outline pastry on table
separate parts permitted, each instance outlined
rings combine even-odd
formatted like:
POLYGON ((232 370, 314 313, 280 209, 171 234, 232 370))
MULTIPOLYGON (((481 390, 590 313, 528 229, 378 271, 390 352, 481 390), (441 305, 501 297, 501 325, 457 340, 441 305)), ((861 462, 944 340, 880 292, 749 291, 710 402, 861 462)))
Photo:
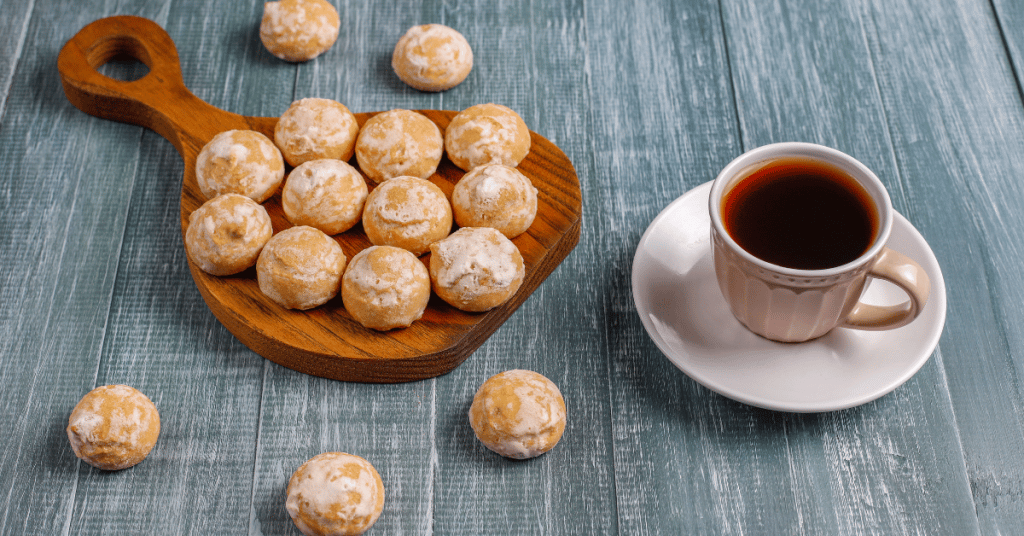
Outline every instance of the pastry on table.
POLYGON ((479 104, 465 109, 456 115, 449 124, 444 134, 446 151, 450 160, 465 172, 483 164, 502 164, 515 167, 527 156, 531 145, 530 133, 523 119, 514 111, 504 106, 496 104, 479 104))
POLYGON ((289 175, 282 190, 282 207, 287 219, 294 225, 306 225, 319 229, 330 236, 346 231, 360 221, 364 204, 368 194, 368 188, 361 174, 346 162, 330 159, 320 159, 306 162, 295 168, 289 175))
POLYGON ((469 44, 461 33, 449 27, 438 24, 426 24, 411 27, 397 42, 392 55, 392 67, 399 78, 408 85, 416 89, 433 92, 447 90, 461 83, 467 77, 473 66, 473 54, 469 44))
POLYGON ((340 19, 334 6, 325 0, 280 0, 265 3, 260 28, 261 41, 270 53, 281 59, 292 62, 303 62, 314 58, 326 51, 335 43, 339 33, 340 19))
POLYGON ((338 243, 318 229, 307 226, 296 226, 280 232, 272 237, 264 247, 257 260, 257 277, 259 288, 264 294, 283 307, 290 309, 306 310, 325 303, 338 294, 342 274, 346 264, 346 257, 338 243))
POLYGON ((271 140, 259 132, 248 130, 229 130, 216 135, 202 148, 196 159, 196 177, 199 188, 208 199, 227 193, 236 193, 250 198, 258 203, 262 203, 273 195, 284 179, 284 163, 281 153, 271 140))
POLYGON ((491 227, 496 229, 508 238, 514 238, 527 230, 533 222, 537 212, 537 190, 528 178, 515 168, 499 164, 490 164, 477 167, 465 174, 455 186, 452 195, 452 204, 454 220, 461 227, 491 227))
POLYGON ((285 507, 297 528, 306 536, 346 536, 363 534, 377 521, 383 508, 385 492, 381 477, 371 463, 361 457, 341 452, 327 452, 309 459, 294 472, 288 482, 285 507))
POLYGON ((397 109, 377 114, 365 122, 356 140, 355 153, 360 168, 375 184, 399 176, 412 176, 426 180, 435 172, 443 154, 443 139, 440 129, 430 119, 419 113, 408 110, 397 109))
POLYGON ((77 457, 97 468, 112 471, 131 467, 142 461, 154 447, 160 433, 160 419, 158 411, 150 399, 134 388, 126 385, 106 385, 92 390, 81 399, 71 413, 66 431, 73 450, 77 457))
POLYGON ((536 457, 552 449, 561 439, 566 423, 566 409, 564 400, 557 386, 541 374, 526 370, 509 370, 493 376, 484 382, 475 394, 469 413, 470 424, 479 440, 489 449, 505 457, 516 459, 524 459, 536 457))
POLYGON ((436 242, 430 246, 431 256, 428 264, 434 292, 443 300, 454 307, 467 312, 479 312, 486 311, 504 303, 520 288, 525 275, 524 261, 517 247, 496 229, 464 227, 442 240, 436 242))
POLYGON ((431 244, 445 237, 450 233, 452 224, 452 212, 450 204, 441 189, 429 181, 413 177, 396 177, 379 184, 369 195, 364 207, 362 221, 364 230, 370 242, 375 245, 388 245, 405 249, 418 256, 425 253, 431 244))
POLYGON ((297 166, 305 162, 318 159, 334 159, 348 161, 353 155, 355 144, 359 131, 359 127, 356 118, 346 106, 334 100, 322 98, 305 98, 293 102, 280 117, 275 127, 274 140, 286 161, 292 166, 297 166))
POLYGON ((345 308, 359 323, 365 327, 381 331, 407 327, 422 316, 430 297, 430 280, 427 268, 416 256, 406 250, 389 246, 371 246, 355 255, 348 264, 342 280, 341 294, 345 308))
POLYGON ((243 195, 230 193, 218 196, 206 202, 190 214, 184 242, 188 256, 204 272, 219 276, 236 274, 254 265, 260 252, 273 233, 271 219, 263 206, 243 195))

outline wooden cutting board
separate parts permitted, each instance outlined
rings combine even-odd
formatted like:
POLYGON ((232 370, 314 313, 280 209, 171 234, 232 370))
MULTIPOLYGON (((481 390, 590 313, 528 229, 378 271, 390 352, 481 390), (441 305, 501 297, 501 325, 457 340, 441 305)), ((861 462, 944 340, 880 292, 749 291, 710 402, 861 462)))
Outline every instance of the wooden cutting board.
MULTIPOLYGON (((525 260, 526 275, 520 290, 506 304, 484 313, 464 313, 433 296, 422 318, 408 328, 381 333, 362 327, 346 312, 339 297, 307 312, 284 309, 260 292, 253 269, 228 277, 206 275, 189 259, 189 269, 200 292, 212 312, 239 340, 267 359, 303 373, 346 381, 391 383, 424 379, 447 373, 464 361, 514 312, 575 247, 579 240, 582 208, 580 184, 570 161, 558 147, 533 131, 531 151, 519 167, 538 190, 538 214, 529 231, 513 240, 525 260)), ((102 118, 139 125, 156 131, 175 146, 185 162, 180 204, 183 237, 188 224, 188 216, 206 200, 195 180, 195 161, 200 150, 217 133, 232 129, 251 129, 272 137, 277 118, 242 116, 215 108, 192 94, 183 83, 177 50, 169 35, 154 22, 139 17, 119 16, 98 20, 86 26, 63 47, 58 58, 58 68, 68 100, 82 111, 102 118), (131 57, 145 64, 150 72, 136 81, 120 81, 103 76, 96 69, 115 58, 131 57)), ((444 157, 437 171, 430 179, 450 197, 453 187, 464 173, 444 157)), ((359 225, 335 237, 349 259, 357 252, 371 245, 359 225)), ((284 217, 278 194, 264 204, 272 219, 275 233, 292 226, 284 217)), ((419 110, 444 131, 456 111, 419 110)), ((360 125, 377 112, 355 114, 360 125)))

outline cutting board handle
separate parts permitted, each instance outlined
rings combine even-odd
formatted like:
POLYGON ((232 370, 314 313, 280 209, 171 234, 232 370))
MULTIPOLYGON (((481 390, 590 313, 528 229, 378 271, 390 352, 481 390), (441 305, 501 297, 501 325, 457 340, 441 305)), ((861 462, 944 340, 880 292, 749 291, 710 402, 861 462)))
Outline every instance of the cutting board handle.
POLYGON ((86 26, 65 44, 58 55, 58 68, 66 95, 70 102, 86 113, 102 118, 138 125, 154 130, 173 144, 183 156, 197 154, 202 145, 228 124, 237 124, 237 128, 246 128, 245 118, 213 107, 192 94, 183 82, 178 54, 172 39, 159 25, 148 19, 132 16, 116 16, 98 20, 86 26), (141 78, 129 81, 117 80, 101 74, 97 69, 111 60, 125 57, 136 59, 148 67, 149 72, 141 78))

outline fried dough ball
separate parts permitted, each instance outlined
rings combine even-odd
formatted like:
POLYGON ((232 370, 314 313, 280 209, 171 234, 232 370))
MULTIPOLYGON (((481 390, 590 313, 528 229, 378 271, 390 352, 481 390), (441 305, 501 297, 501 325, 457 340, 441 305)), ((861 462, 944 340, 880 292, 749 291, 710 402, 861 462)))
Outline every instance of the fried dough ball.
POLYGON ((483 383, 474 397, 469 413, 470 424, 479 440, 489 449, 505 457, 516 459, 524 459, 536 457, 552 449, 562 437, 566 423, 566 408, 564 400, 557 386, 541 374, 526 370, 511 370, 494 375, 483 383))
POLYGON ((363 534, 378 520, 384 505, 385 491, 380 475, 368 461, 358 456, 341 452, 327 452, 309 459, 295 471, 289 480, 285 507, 297 528, 306 536, 353 536, 363 534))
POLYGON ((380 184, 369 194, 364 208, 362 221, 364 230, 370 242, 375 245, 389 245, 405 249, 418 256, 424 253, 431 244, 447 236, 450 232, 452 224, 452 213, 450 204, 441 189, 429 181, 413 177, 396 177, 380 184))
POLYGON ((265 3, 260 29, 261 41, 270 53, 279 58, 291 62, 303 62, 314 58, 326 51, 335 43, 339 33, 340 20, 335 7, 325 0, 280 0, 265 3))
POLYGON ((265 208, 248 197, 237 194, 224 194, 207 201, 189 216, 189 225, 185 235, 185 244, 188 255, 198 267, 209 274, 221 276, 239 273, 254 265, 260 252, 273 233, 271 220, 265 208))
POLYGON ((292 166, 297 166, 305 162, 318 159, 333 159, 347 161, 352 158, 359 128, 356 118, 346 106, 334 100, 321 98, 305 98, 292 103, 280 117, 275 127, 274 139, 284 158, 292 166))
POLYGON ((271 238, 260 253, 257 263, 257 278, 260 291, 284 308, 306 310, 320 305, 337 295, 347 259, 339 244, 320 230, 307 226, 296 226, 280 232, 271 238))
POLYGON ((517 247, 496 229, 464 227, 442 240, 436 242, 430 246, 431 255, 429 269, 434 291, 444 301, 461 310, 471 312, 486 311, 504 303, 520 288, 525 275, 524 261, 517 247))
POLYGON ((514 111, 504 106, 493 104, 479 104, 465 109, 454 117, 445 132, 445 148, 449 157, 454 164, 465 171, 469 171, 478 166, 486 164, 502 164, 515 167, 528 155, 531 144, 530 132, 522 118, 514 111))
POLYGON ((430 281, 428 270, 418 258, 407 250, 389 246, 371 246, 355 255, 349 263, 342 280, 341 294, 345 308, 359 323, 365 327, 381 331, 407 327, 422 316, 430 298, 430 281))
POLYGON ((496 229, 508 238, 514 238, 527 230, 533 222, 537 212, 537 191, 528 178, 515 168, 499 164, 491 164, 477 167, 463 176, 453 189, 452 200, 454 220, 461 227, 491 227, 496 229))
POLYGON ((369 190, 362 176, 355 168, 340 160, 322 159, 306 162, 295 168, 289 176, 282 190, 282 207, 288 220, 295 225, 306 225, 319 229, 330 236, 346 231, 360 221, 362 210, 369 190))
POLYGON ((378 114, 366 121, 359 133, 355 148, 356 157, 360 168, 375 184, 397 176, 410 176, 426 179, 435 172, 443 154, 443 138, 440 130, 433 121, 421 114, 408 110, 397 109, 378 114))
POLYGON ((199 188, 208 199, 227 193, 235 193, 243 195, 261 203, 271 197, 277 190, 284 178, 284 164, 281 153, 271 140, 259 132, 247 130, 229 130, 216 135, 202 148, 196 159, 196 177, 199 188))
POLYGON ((134 388, 126 385, 106 385, 92 390, 79 401, 70 415, 67 432, 73 450, 77 457, 97 468, 111 471, 124 469, 140 463, 154 447, 160 433, 160 419, 158 411, 150 399, 134 388))
POLYGON ((450 89, 465 80, 473 66, 473 54, 469 44, 461 33, 449 27, 438 24, 412 26, 398 41, 392 54, 392 66, 395 72, 404 83, 418 90, 435 92, 450 89))

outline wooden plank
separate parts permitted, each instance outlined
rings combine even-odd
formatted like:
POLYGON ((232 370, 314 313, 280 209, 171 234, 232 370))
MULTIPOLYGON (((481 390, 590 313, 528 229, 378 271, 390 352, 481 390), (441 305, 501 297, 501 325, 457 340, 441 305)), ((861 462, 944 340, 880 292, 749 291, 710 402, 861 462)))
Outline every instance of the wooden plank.
MULTIPOLYGON (((347 383, 307 376, 271 364, 266 371, 257 453, 253 501, 254 515, 263 534, 290 534, 297 531, 284 508, 286 484, 293 471, 309 458, 323 452, 340 451, 360 455, 372 463, 382 476, 386 493, 384 510, 371 532, 383 534, 425 534, 431 532, 434 499, 433 490, 437 464, 435 379, 396 385, 347 383)), ((390 70, 390 53, 404 28, 422 22, 425 13, 437 7, 433 3, 399 2, 371 6, 364 2, 344 1, 335 3, 342 23, 337 43, 321 57, 297 67, 294 93, 273 115, 281 114, 293 98, 320 97, 338 100, 355 112, 383 111, 395 108, 416 109, 438 109, 441 95, 418 92, 404 86, 390 70)), ((264 61, 283 63, 268 56, 264 61)))
MULTIPOLYGON (((867 532, 925 534, 937 530, 946 533, 969 534, 977 530, 947 391, 938 359, 929 362, 917 376, 895 393, 865 407, 806 419, 793 417, 787 437, 791 453, 790 468, 803 525, 814 531, 837 525, 843 533, 867 532)), ((811 141, 834 147, 858 158, 879 175, 891 191, 897 211, 913 206, 906 193, 919 178, 902 175, 896 166, 870 55, 858 10, 841 2, 797 2, 739 2, 725 4, 727 35, 745 148, 787 140, 811 141)), ((931 36, 918 34, 922 42, 931 36)))
POLYGON ((7 99, 16 68, 22 56, 34 2, 5 2, 0 4, 0 121, 6 113, 7 99))
MULTIPOLYGON (((33 53, 18 56, 0 137, 3 219, 0 223, 0 248, 7 262, 0 278, 0 297, 5 305, 0 321, 0 381, 11 387, 0 390, 0 424, 7 430, 8 446, 0 456, 0 534, 33 533, 66 534, 76 493, 79 464, 71 450, 64 431, 69 413, 79 398, 94 386, 105 333, 128 206, 124 200, 131 196, 138 166, 139 129, 111 123, 101 125, 71 106, 64 97, 53 61, 62 43, 105 8, 97 2, 82 2, 75 10, 55 9, 44 3, 35 4, 23 47, 33 53)), ((121 8, 158 16, 160 6, 127 4, 121 8)))
MULTIPOLYGON (((831 532, 837 524, 849 531, 924 530, 934 521, 957 528, 972 527, 966 507, 962 466, 957 473, 955 440, 947 440, 938 452, 926 449, 900 468, 921 481, 937 469, 955 478, 927 490, 961 509, 940 510, 908 494, 886 497, 886 489, 899 489, 904 474, 887 465, 886 445, 913 453, 931 440, 934 425, 955 438, 955 427, 941 391, 900 402, 916 389, 911 387, 867 407, 823 416, 791 416, 751 409, 724 400, 679 377, 647 341, 622 336, 627 319, 609 329, 610 355, 627 355, 612 373, 634 389, 613 391, 614 427, 621 527, 628 533, 752 532, 757 533, 831 532), (865 417, 882 411, 915 416, 931 425, 912 428, 892 444, 891 433, 904 430, 914 418, 878 421, 865 417), (837 479, 852 484, 865 473, 878 480, 858 483, 855 495, 833 484, 837 479), (857 506, 864 497, 874 497, 870 511, 857 506), (652 404, 660 418, 649 416, 652 404)), ((637 23, 623 25, 631 36, 642 36, 611 65, 636 65, 635 73, 606 73, 593 61, 595 94, 618 93, 633 107, 617 113, 642 120, 607 119, 614 104, 594 102, 595 132, 603 121, 610 125, 599 146, 646 147, 648 139, 666 139, 669 146, 646 158, 661 167, 648 175, 676 177, 684 169, 691 186, 713 178, 723 164, 741 151, 731 119, 737 118, 744 148, 793 138, 839 146, 877 167, 877 154, 890 154, 876 92, 861 93, 855 82, 866 74, 870 89, 871 65, 856 13, 839 4, 725 2, 722 7, 726 37, 714 30, 724 26, 715 7, 637 14, 637 23), (646 102, 660 102, 662 115, 690 125, 681 136, 641 105, 646 102), (702 151, 686 147, 696 139, 708 144, 715 163, 686 161, 702 151), (609 87, 613 81, 628 77, 655 98, 609 87), (873 129, 871 121, 882 129, 863 141, 859 136, 873 129), (659 79, 647 80, 646 72, 670 72, 659 79), (731 71, 733 88, 720 76, 731 71)), ((643 206, 655 196, 640 196, 627 186, 605 203, 617 202, 607 213, 629 213, 618 207, 643 206)), ((625 231, 609 228, 609 233, 637 237, 667 199, 625 231)), ((628 161, 614 177, 619 181, 635 166, 628 161)), ((629 250, 621 254, 624 265, 631 257, 629 250)), ((621 289, 621 301, 628 301, 628 291, 621 289)), ((595 19, 609 16, 595 9, 595 19)), ((650 189, 660 194, 658 181, 650 189)))
POLYGON ((992 0, 992 6, 996 19, 996 25, 1009 55, 1018 88, 1024 98, 1024 60, 1024 4, 1010 0, 992 0))
MULTIPOLYGON (((438 460, 434 531, 440 534, 612 534, 617 533, 609 432, 607 367, 599 347, 602 326, 591 322, 590 312, 601 307, 601 295, 591 286, 602 267, 589 253, 594 250, 593 224, 599 220, 586 191, 584 195, 584 229, 580 245, 508 322, 464 364, 450 374, 437 380, 437 424, 438 460), (568 426, 560 444, 540 458, 523 462, 509 461, 480 445, 468 424, 467 412, 476 389, 491 375, 513 368, 531 369, 547 376, 560 387, 568 407, 568 426)), ((457 110, 479 103, 496 102, 520 112, 529 127, 555 142, 571 157, 585 191, 592 170, 586 124, 589 97, 586 92, 587 32, 583 1, 532 5, 516 2, 448 2, 437 20, 462 32, 474 48, 475 68, 463 85, 443 94, 442 107, 457 110)))
POLYGON ((950 394, 979 526, 984 534, 1019 532, 1024 514, 1021 484, 1024 474, 1019 458, 1024 449, 1024 393, 1020 392, 1024 358, 1024 286, 1019 272, 1024 258, 1024 197, 1020 177, 1024 164, 1024 127, 1019 80, 1014 78, 1010 60, 1019 61, 1020 27, 1006 26, 1016 20, 1005 3, 997 6, 1012 56, 1008 56, 989 2, 867 1, 863 6, 866 34, 870 42, 900 174, 906 182, 906 198, 913 201, 913 218, 939 257, 949 283, 949 313, 941 346, 941 363, 950 394))
MULTIPOLYGON (((183 163, 173 146, 152 132, 143 134, 138 186, 132 193, 103 356, 96 383, 130 383, 151 396, 162 415, 161 437, 149 459, 131 470, 111 475, 83 467, 70 532, 76 534, 247 534, 252 522, 252 485, 265 361, 233 338, 209 312, 190 277, 181 240, 179 204, 183 163)), ((178 45, 184 81, 197 96, 223 109, 268 116, 290 100, 295 67, 252 61, 262 47, 253 29, 263 6, 257 3, 247 6, 218 2, 201 5, 179 1, 158 19, 178 45)))

